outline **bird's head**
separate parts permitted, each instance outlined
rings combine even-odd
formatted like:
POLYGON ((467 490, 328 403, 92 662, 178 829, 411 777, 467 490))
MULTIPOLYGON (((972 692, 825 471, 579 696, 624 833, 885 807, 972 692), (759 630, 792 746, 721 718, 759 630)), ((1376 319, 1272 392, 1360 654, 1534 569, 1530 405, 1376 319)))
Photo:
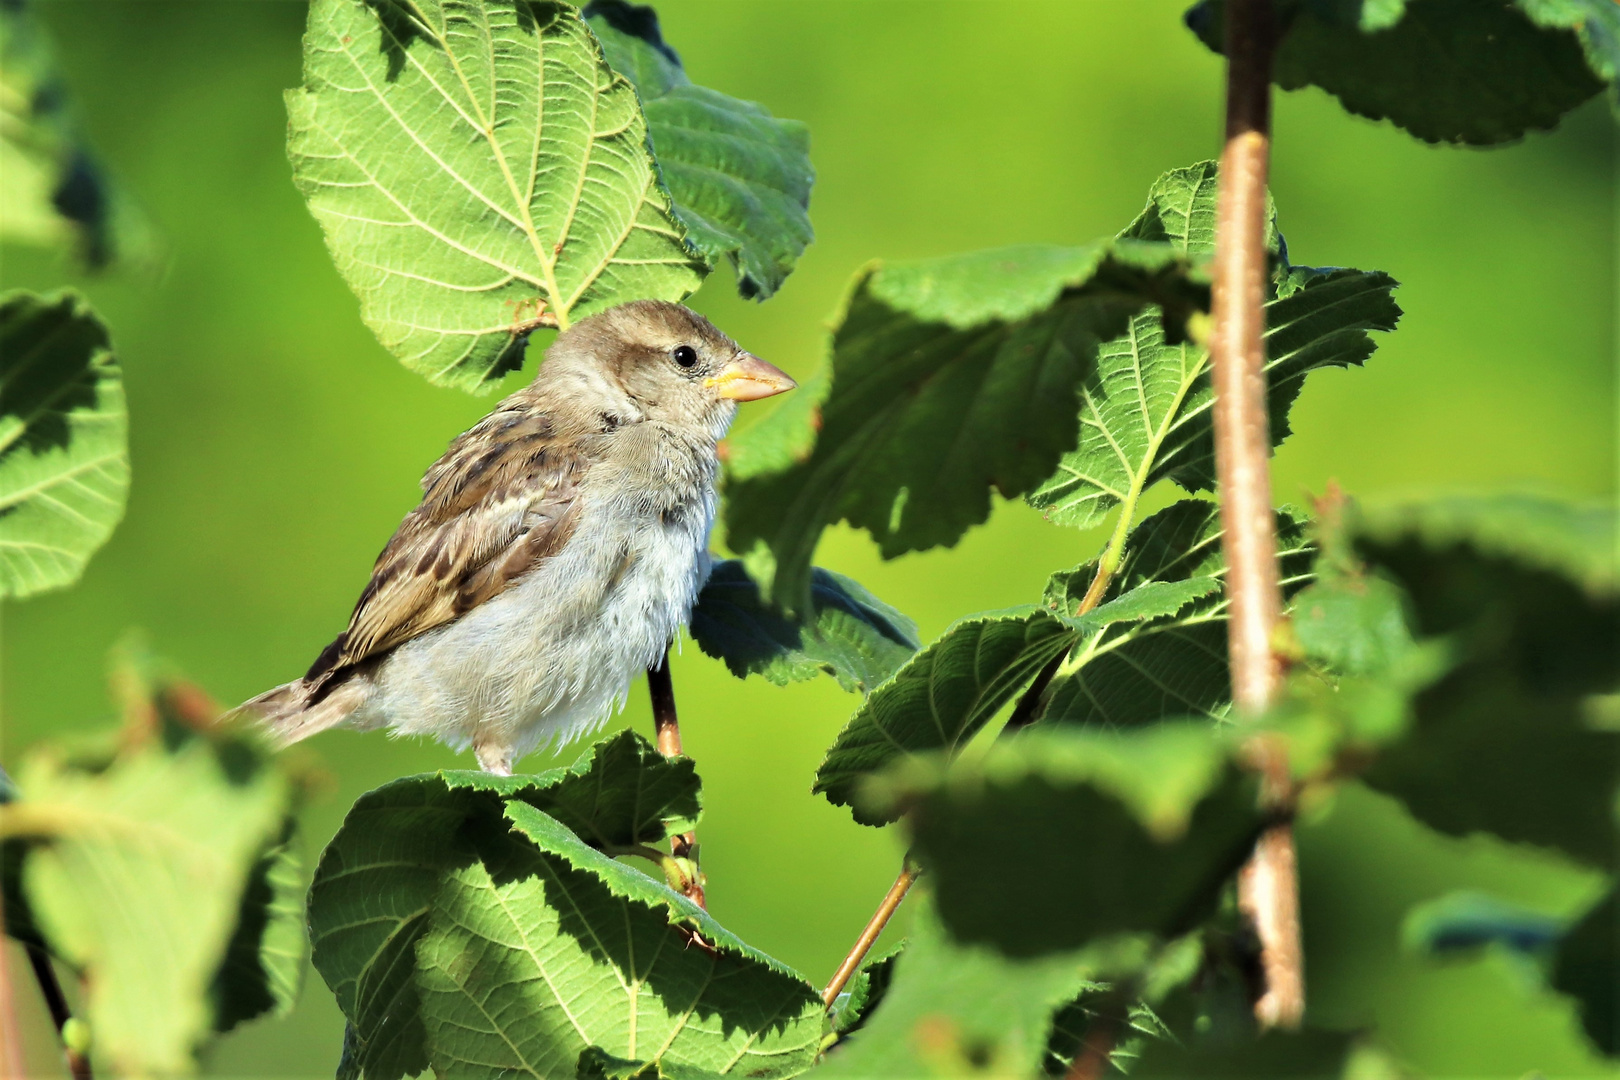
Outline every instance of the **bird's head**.
POLYGON ((774 366, 745 351, 702 316, 679 304, 645 299, 621 305, 577 323, 558 338, 548 352, 546 368, 573 368, 576 375, 600 375, 602 390, 623 392, 640 414, 650 419, 720 434, 729 423, 737 403, 765 398, 796 388, 796 382, 774 366))

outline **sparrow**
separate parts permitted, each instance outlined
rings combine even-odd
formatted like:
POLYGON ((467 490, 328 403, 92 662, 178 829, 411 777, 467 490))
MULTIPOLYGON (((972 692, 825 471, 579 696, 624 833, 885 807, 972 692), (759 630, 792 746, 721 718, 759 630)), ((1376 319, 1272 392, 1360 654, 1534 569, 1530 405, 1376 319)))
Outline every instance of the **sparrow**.
POLYGON ((509 776, 515 759, 545 743, 560 745, 595 730, 623 705, 631 679, 657 663, 688 616, 710 567, 708 541, 716 510, 717 446, 741 402, 766 398, 796 388, 785 372, 746 352, 703 317, 674 302, 636 301, 582 320, 555 338, 535 379, 456 439, 422 479, 423 496, 384 548, 343 632, 320 654, 305 676, 246 701, 239 711, 259 719, 281 746, 336 726, 435 737, 460 752, 470 746, 484 771, 509 776))

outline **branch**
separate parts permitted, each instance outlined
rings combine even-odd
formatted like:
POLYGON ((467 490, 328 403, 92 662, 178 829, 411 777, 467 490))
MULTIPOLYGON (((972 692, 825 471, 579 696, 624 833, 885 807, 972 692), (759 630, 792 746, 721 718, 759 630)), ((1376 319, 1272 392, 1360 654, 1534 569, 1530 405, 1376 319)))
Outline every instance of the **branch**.
POLYGON ((63 1043, 63 1051, 72 1080, 92 1080, 92 1072, 88 1056, 74 1045, 67 1028, 73 1018, 62 987, 48 953, 37 945, 30 944, 25 946, 37 982, 54 1024, 63 1043))
MULTIPOLYGON (((648 669, 647 675, 655 728, 655 742, 660 753, 667 757, 682 755, 682 745, 672 680, 669 670, 669 654, 667 646, 660 664, 648 669)), ((675 859, 689 861, 694 870, 681 892, 701 907, 707 907, 701 871, 697 869, 698 859, 695 833, 688 832, 670 837, 671 851, 675 859)))
MULTIPOLYGON (((1229 656, 1234 704, 1240 715, 1257 716, 1267 708, 1280 678, 1282 665, 1271 647, 1281 611, 1269 466, 1270 446, 1264 367, 1264 304, 1268 257, 1266 243, 1271 67, 1275 31, 1270 0, 1228 0, 1225 16, 1227 70, 1226 139, 1221 159, 1214 269, 1211 348, 1215 397, 1213 414, 1229 604, 1229 656)), ((1304 1009, 1297 884, 1292 829, 1286 822, 1266 830, 1239 878, 1240 904, 1260 937, 1265 989, 1254 1008, 1261 1026, 1298 1027, 1304 1009)), ((1275 748, 1264 754, 1262 800, 1269 811, 1286 813, 1292 795, 1286 758, 1275 748)))
POLYGON ((920 868, 908 857, 904 862, 902 870, 850 951, 822 993, 824 1004, 829 1008, 859 968, 865 957, 912 886, 920 875, 920 868))

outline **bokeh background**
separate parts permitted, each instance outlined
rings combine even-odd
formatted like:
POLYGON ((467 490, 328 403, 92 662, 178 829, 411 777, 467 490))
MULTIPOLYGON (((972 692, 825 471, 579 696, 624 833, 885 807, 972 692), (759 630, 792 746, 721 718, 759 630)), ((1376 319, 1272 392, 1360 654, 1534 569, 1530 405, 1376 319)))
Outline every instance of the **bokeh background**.
MULTIPOLYGON (((3 287, 81 286, 110 323, 128 377, 134 482, 127 518, 78 586, 4 611, 3 754, 11 762, 35 741, 106 724, 105 651, 130 626, 221 699, 232 703, 296 675, 343 625, 376 553, 415 498, 421 471, 493 401, 433 388, 392 360, 367 331, 289 177, 281 91, 299 82, 301 3, 49 0, 41 5, 89 137, 150 216, 168 246, 165 272, 85 279, 54 256, 5 249, 3 287)), ((810 124, 818 180, 810 209, 818 238, 778 297, 762 305, 739 300, 723 270, 692 301, 746 346, 803 378, 822 360, 829 317, 861 264, 1033 241, 1078 242, 1113 233, 1133 217, 1158 173, 1217 153, 1221 67, 1180 25, 1182 0, 998 2, 663 0, 663 26, 696 80, 810 124)), ((1274 194, 1295 261, 1389 270, 1407 316, 1364 370, 1313 374, 1275 464, 1278 499, 1301 500, 1334 479, 1364 498, 1434 488, 1519 489, 1613 499, 1616 487, 1616 135, 1605 104, 1592 101, 1553 132, 1495 152, 1427 147, 1310 89, 1277 98, 1274 194)), ((1459 842, 1424 832, 1388 799, 1352 790, 1313 810, 1300 831, 1311 1013, 1321 1023, 1374 1026, 1400 1058, 1431 1077, 1606 1076, 1579 1037, 1571 1009, 1503 954, 1441 965, 1401 951, 1400 927, 1412 905, 1467 887, 1559 916, 1580 910, 1600 883, 1555 858, 1479 838, 1459 842)), ((713 911, 723 922, 820 983, 831 973, 898 866, 899 836, 864 828, 808 791, 815 766, 856 702, 828 680, 784 689, 734 679, 689 643, 673 665, 686 739, 707 786, 701 837, 713 911)), ((862 534, 832 530, 817 561, 855 576, 935 635, 961 614, 1035 599, 1047 573, 1093 556, 1104 536, 1059 529, 1012 502, 953 548, 882 562, 862 534)), ((330 1076, 338 1056, 342 1016, 313 974, 291 1019, 253 1024, 217 1044, 205 1065, 219 1076, 330 1076)), ((359 793, 402 774, 470 763, 435 745, 335 732, 312 743, 332 781, 303 817, 310 863, 359 793)), ((621 722, 651 729, 644 687, 636 687, 621 722)), ((46 1076, 57 1067, 38 1027, 33 1056, 46 1076)))

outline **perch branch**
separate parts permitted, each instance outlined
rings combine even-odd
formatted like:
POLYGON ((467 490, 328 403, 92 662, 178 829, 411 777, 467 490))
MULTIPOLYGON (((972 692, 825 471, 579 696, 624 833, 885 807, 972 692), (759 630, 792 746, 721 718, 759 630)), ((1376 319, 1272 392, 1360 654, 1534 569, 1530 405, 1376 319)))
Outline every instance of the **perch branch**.
POLYGON ((908 857, 905 861, 901 872, 868 922, 854 945, 824 990, 822 995, 824 1003, 829 1009, 850 980, 920 874, 920 868, 908 857))
MULTIPOLYGON (((647 675, 655 727, 656 748, 667 758, 682 755, 682 745, 672 680, 669 670, 669 654, 667 646, 661 662, 648 670, 647 675)), ((706 907, 702 873, 698 870, 697 847, 694 833, 690 831, 670 837, 671 851, 675 859, 688 861, 694 869, 682 892, 701 907, 706 907)))
MULTIPOLYGON (((1272 646, 1281 610, 1269 465, 1270 445, 1264 364, 1264 305, 1268 260, 1266 240, 1270 129, 1270 84, 1274 29, 1270 0, 1229 0, 1226 6, 1226 132, 1220 167, 1214 268, 1211 349, 1215 398, 1213 414, 1229 606, 1229 656, 1234 704, 1240 715, 1256 716, 1267 708, 1281 676, 1281 664, 1272 646)), ((1265 987, 1254 1008, 1262 1027, 1298 1027, 1304 1006, 1294 842, 1286 811, 1291 796, 1286 759, 1275 747, 1262 753, 1262 801, 1285 822, 1266 829, 1239 877, 1240 904, 1259 937, 1265 987)))

